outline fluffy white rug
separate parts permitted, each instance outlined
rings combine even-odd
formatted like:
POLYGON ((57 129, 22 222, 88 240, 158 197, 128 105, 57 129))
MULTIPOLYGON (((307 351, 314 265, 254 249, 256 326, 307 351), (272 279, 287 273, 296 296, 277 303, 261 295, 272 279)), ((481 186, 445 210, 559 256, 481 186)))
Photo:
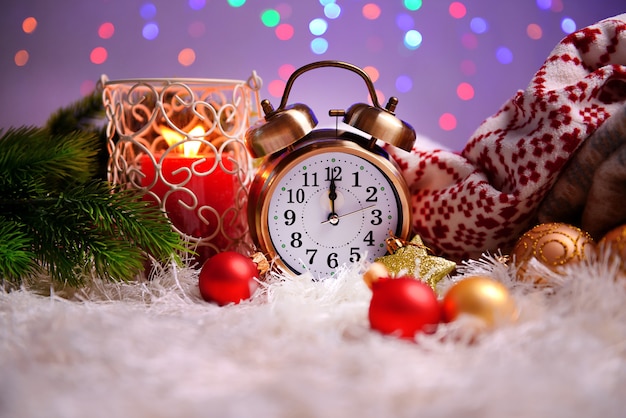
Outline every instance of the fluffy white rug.
POLYGON ((572 268, 553 291, 514 282, 511 269, 487 257, 460 267, 460 274, 439 284, 442 291, 454 281, 473 273, 487 274, 508 286, 522 311, 518 323, 482 335, 478 340, 468 344, 463 321, 441 326, 435 335, 422 336, 414 343, 380 335, 369 329, 367 314, 371 292, 360 279, 364 266, 354 265, 334 279, 315 283, 305 276, 296 278, 272 277, 250 301, 220 308, 201 299, 197 286, 197 272, 191 269, 165 272, 151 282, 128 284, 94 283, 77 293, 40 296, 32 289, 0 293, 0 416, 5 417, 108 417, 326 417, 623 417, 626 412, 626 278, 618 278, 617 269, 597 261, 572 268))

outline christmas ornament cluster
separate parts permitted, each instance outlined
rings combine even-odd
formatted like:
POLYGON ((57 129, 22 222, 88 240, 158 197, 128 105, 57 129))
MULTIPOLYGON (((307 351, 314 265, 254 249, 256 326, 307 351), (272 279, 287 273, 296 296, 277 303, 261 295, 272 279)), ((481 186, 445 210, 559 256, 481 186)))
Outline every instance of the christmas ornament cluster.
MULTIPOLYGON (((520 314, 519 307, 506 285, 489 276, 476 274, 457 279, 440 295, 437 291, 437 283, 455 270, 456 264, 446 259, 429 255, 420 238, 416 236, 408 243, 394 238, 390 239, 389 254, 370 263, 361 277, 372 293, 368 313, 370 328, 385 335, 411 340, 421 333, 430 334, 435 332, 441 323, 450 323, 465 317, 472 333, 489 331, 515 322, 520 314)), ((515 280, 530 283, 534 286, 556 287, 562 270, 592 257, 604 256, 609 263, 616 263, 622 275, 626 278, 626 225, 615 228, 596 243, 587 232, 567 223, 546 223, 535 226, 522 235, 508 257, 500 257, 501 261, 514 271, 515 280)), ((268 268, 257 256, 251 257, 227 250, 212 257, 203 264, 199 274, 199 289, 204 300, 223 306, 239 303, 252 297, 268 268)))

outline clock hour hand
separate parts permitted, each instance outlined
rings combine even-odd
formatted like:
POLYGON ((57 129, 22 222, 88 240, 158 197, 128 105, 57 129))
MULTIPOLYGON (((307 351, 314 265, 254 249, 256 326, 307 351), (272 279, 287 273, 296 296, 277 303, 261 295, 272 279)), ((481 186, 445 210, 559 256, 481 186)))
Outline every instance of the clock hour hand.
POLYGON ((330 216, 335 215, 336 215, 335 210, 335 201, 337 198, 336 188, 335 181, 334 177, 331 177, 329 189, 329 198, 330 202, 331 212, 330 216))

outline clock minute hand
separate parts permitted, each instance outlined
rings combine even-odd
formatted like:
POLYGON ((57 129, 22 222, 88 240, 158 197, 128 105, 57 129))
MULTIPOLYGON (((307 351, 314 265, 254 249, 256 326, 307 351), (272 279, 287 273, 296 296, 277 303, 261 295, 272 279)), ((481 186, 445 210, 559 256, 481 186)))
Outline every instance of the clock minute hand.
POLYGON ((364 207, 341 215, 336 215, 333 217, 321 222, 321 224, 331 223, 335 224, 342 218, 348 216, 367 210, 376 206, 377 205, 369 205, 371 206, 364 207))

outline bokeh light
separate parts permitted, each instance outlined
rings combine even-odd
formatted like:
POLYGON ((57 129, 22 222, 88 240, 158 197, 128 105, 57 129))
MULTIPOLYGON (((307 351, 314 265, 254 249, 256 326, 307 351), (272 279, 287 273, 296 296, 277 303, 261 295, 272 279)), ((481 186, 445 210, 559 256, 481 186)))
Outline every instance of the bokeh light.
POLYGON ((470 100, 473 98, 475 93, 472 85, 466 82, 461 82, 457 87, 457 95, 460 99, 465 101, 470 100))
POLYGON ((286 81, 296 69, 293 65, 289 64, 284 64, 279 67, 278 72, 279 76, 281 79, 286 81))
POLYGON ((196 56, 195 51, 191 48, 184 48, 179 52, 178 57, 178 62, 182 65, 186 67, 190 66, 195 62, 196 56))
POLYGON ((365 18, 369 20, 375 20, 379 18, 381 14, 381 10, 379 6, 377 4, 373 3, 369 3, 364 5, 362 9, 362 13, 365 18))
POLYGON ((79 90, 81 95, 84 96, 91 94, 95 89, 96 87, 96 82, 93 80, 87 79, 89 80, 84 80, 81 84, 79 90))
POLYGON ((292 16, 292 10, 293 12, 292 6, 288 3, 281 3, 277 5, 276 4, 275 8, 279 13, 281 17, 282 20, 287 19, 292 16))
POLYGON ((455 129, 457 125, 457 120, 456 118, 453 114, 449 113, 445 113, 440 116, 438 122, 441 129, 446 131, 450 131, 455 129))
POLYGON ((544 10, 549 10, 553 12, 558 12, 556 13, 563 11, 564 6, 562 0, 536 0, 536 4, 539 9, 544 10))
POLYGON ((404 38, 404 45, 409 49, 417 49, 421 44, 423 40, 422 35, 419 31, 413 29, 406 32, 404 38))
POLYGON ((413 87, 413 82, 411 77, 403 74, 397 77, 395 82, 395 86, 398 92, 402 93, 406 93, 410 91, 413 87))
POLYGON ((478 39, 475 34, 470 33, 466 33, 461 36, 461 43, 465 48, 470 50, 475 49, 478 47, 478 39))
POLYGON ((396 16, 395 22, 397 27, 401 30, 405 32, 409 30, 414 28, 415 24, 414 20, 412 16, 406 13, 401 13, 396 16))
POLYGON ((576 24, 573 19, 572 19, 568 17, 562 19, 561 24, 561 28, 565 34, 570 34, 576 31, 576 24))
POLYGON ((384 48, 384 41, 381 36, 375 35, 370 35, 366 40, 366 47, 369 52, 381 52, 384 48))
POLYGON ((204 22, 200 21, 195 21, 191 23, 190 23, 187 31, 189 35, 193 38, 200 38, 205 34, 206 30, 206 28, 204 22))
POLYGON ((486 20, 480 17, 475 17, 471 19, 470 23, 470 27, 473 32, 477 34, 482 34, 488 31, 488 25, 486 21, 486 20))
POLYGON ((268 87, 268 91, 269 93, 272 97, 281 98, 283 94, 286 85, 285 81, 281 80, 273 80, 269 83, 268 87))
MULTIPOLYGON (((511 93, 524 86, 556 42, 602 14, 607 18, 615 7, 603 0, 593 6, 564 0, 534 0, 508 3, 449 0, 445 2, 414 0, 383 1, 379 0, 340 0, 253 2, 242 0, 184 0, 177 2, 146 0, 124 3, 119 0, 104 0, 92 3, 95 19, 83 19, 77 8, 65 12, 73 21, 72 31, 93 35, 81 39, 83 52, 66 58, 68 71, 56 69, 57 73, 72 75, 74 93, 89 76, 86 72, 101 64, 105 72, 115 76, 141 75, 145 69, 156 76, 185 76, 184 67, 195 70, 194 76, 245 78, 245 68, 257 71, 264 80, 261 93, 266 96, 270 87, 277 98, 282 95, 284 84, 297 67, 326 55, 331 59, 342 59, 360 66, 390 96, 402 95, 401 117, 420 126, 424 133, 442 141, 460 141, 505 100, 507 87, 511 93), (142 53, 158 57, 158 64, 147 68, 142 53), (429 80, 441 78, 443 73, 433 67, 446 68, 446 78, 434 86, 429 80), (444 130, 458 130, 447 135, 444 130), (502 65, 509 65, 503 73, 502 65)), ((60 65, 50 58, 50 45, 63 45, 58 31, 67 21, 28 2, 6 6, 12 17, 4 27, 6 49, 7 77, 22 78, 38 67, 60 65)), ((16 121, 20 116, 11 114, 16 121)))
POLYGON ((237 8, 243 6, 246 2, 246 0, 228 0, 228 4, 233 7, 237 8))
POLYGON ((551 8, 552 4, 552 0, 536 0, 536 4, 539 9, 544 10, 548 10, 551 8))
POLYGON ((553 0, 550 9, 553 12, 557 12, 555 13, 562 12, 564 8, 562 0, 553 0))
POLYGON ((467 11, 465 6, 463 3, 459 2, 452 2, 449 7, 449 12, 452 17, 458 19, 462 18, 466 15, 467 11))
MULTIPOLYGON (((375 89, 377 100, 378 98, 379 104, 380 104, 384 106, 385 105, 386 97, 383 92, 378 89, 375 89)), ((368 101, 371 104, 373 104, 370 97, 368 101)))
POLYGON ((379 71, 376 67, 372 66, 365 66, 367 67, 363 67, 363 71, 367 74, 373 83, 376 83, 380 75, 379 71))
POLYGON ((341 13, 341 9, 340 6, 335 3, 330 3, 324 6, 324 14, 327 18, 331 19, 335 19, 339 17, 341 13))
POLYGON ((29 34, 34 32, 37 27, 38 22, 37 22, 36 18, 32 17, 28 17, 23 20, 22 25, 22 29, 25 33, 29 34))
POLYGON ((265 9, 261 14, 261 20, 263 24, 267 27, 273 27, 277 26, 280 22, 280 15, 277 10, 273 9, 265 9))
POLYGON ((206 4, 206 0, 188 0, 188 4, 191 9, 196 10, 201 10, 206 4))
POLYGON ((319 55, 323 54, 327 51, 328 47, 328 41, 323 38, 319 37, 312 40, 310 46, 311 51, 316 54, 319 55))
POLYGON ((24 66, 28 63, 29 59, 29 55, 28 51, 24 50, 18 50, 14 56, 14 61, 16 65, 20 67, 24 66))
POLYGON ((110 22, 105 22, 100 25, 98 29, 98 36, 103 39, 109 39, 114 35, 115 29, 114 25, 110 22))
POLYGON ((405 8, 411 11, 415 11, 421 8, 422 6, 422 0, 404 0, 403 4, 405 8))
POLYGON ((142 35, 145 39, 149 40, 153 40, 157 38, 159 33, 159 28, 157 24, 153 22, 152 22, 145 24, 142 30, 142 35))
POLYGON ((533 39, 534 40, 538 40, 542 38, 543 34, 542 28, 537 24, 533 23, 532 23, 527 26, 526 32, 529 38, 533 39))
POLYGON ((102 64, 107 60, 108 56, 108 51, 103 47, 97 47, 93 48, 90 54, 90 61, 94 64, 102 64))
POLYGON ((309 24, 309 29, 311 33, 312 34, 316 36, 320 36, 324 34, 328 28, 328 24, 326 20, 321 18, 314 18, 309 24))
POLYGON ((496 49, 496 57, 498 61, 502 64, 510 64, 513 60, 513 55, 512 51, 508 48, 503 46, 496 49))
POLYGON ((143 19, 148 20, 154 19, 157 13, 157 9, 155 5, 151 3, 144 3, 140 8, 140 14, 143 19))
POLYGON ((470 76, 476 74, 476 65, 474 61, 468 59, 466 59, 462 61, 461 60, 460 69, 463 75, 470 76))
POLYGON ((275 33, 278 39, 284 41, 288 40, 292 38, 294 34, 294 28, 291 24, 282 23, 277 26, 275 30, 275 33))

